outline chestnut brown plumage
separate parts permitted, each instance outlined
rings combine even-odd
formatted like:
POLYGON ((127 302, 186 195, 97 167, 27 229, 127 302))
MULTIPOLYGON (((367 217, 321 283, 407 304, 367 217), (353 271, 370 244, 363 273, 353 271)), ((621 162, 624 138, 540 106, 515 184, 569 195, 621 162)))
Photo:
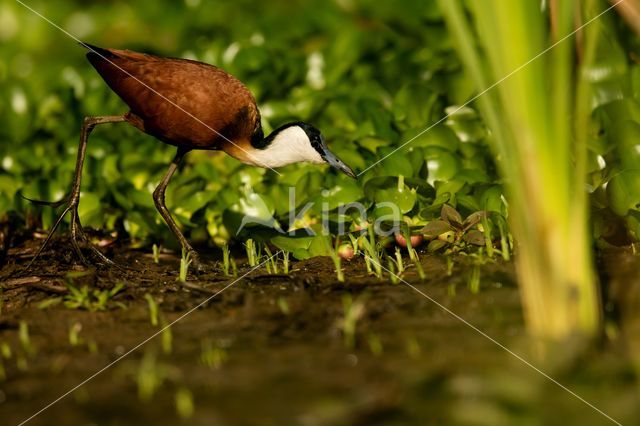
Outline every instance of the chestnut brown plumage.
MULTIPOLYGON (((109 86, 129 106, 129 111, 121 116, 86 117, 82 127, 74 180, 66 206, 31 263, 39 256, 65 215, 71 213, 71 238, 73 246, 81 260, 86 263, 78 242, 78 237, 86 241, 78 213, 82 169, 88 137, 95 126, 107 123, 126 122, 163 142, 177 147, 177 153, 153 195, 157 209, 185 250, 191 253, 197 264, 197 255, 172 218, 165 204, 165 190, 184 155, 192 150, 221 150, 245 163, 270 168, 303 161, 328 164, 352 177, 356 177, 353 171, 329 150, 321 134, 315 127, 303 122, 288 123, 275 130, 265 138, 262 129, 259 110, 252 94, 239 80, 217 67, 197 61, 162 57, 125 50, 106 49, 82 43, 88 49, 87 58, 109 86)), ((104 262, 112 264, 100 251, 89 245, 95 255, 104 262)))

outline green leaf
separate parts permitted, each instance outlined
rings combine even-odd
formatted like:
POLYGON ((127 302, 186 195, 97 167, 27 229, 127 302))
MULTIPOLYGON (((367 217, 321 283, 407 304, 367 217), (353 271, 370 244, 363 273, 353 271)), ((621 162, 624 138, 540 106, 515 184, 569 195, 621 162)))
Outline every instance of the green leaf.
POLYGON ((638 209, 640 206, 640 170, 624 170, 615 175, 608 183, 606 190, 611 209, 619 216, 623 216, 627 214, 630 209, 638 209))
POLYGON ((428 223, 420 232, 427 238, 433 239, 446 232, 454 230, 454 229, 448 222, 441 220, 435 220, 428 223))

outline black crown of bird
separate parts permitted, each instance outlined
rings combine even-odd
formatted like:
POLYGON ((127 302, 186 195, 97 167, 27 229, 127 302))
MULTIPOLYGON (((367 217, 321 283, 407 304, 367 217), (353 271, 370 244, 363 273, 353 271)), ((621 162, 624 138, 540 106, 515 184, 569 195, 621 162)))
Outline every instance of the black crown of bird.
POLYGON ((185 251, 191 254, 194 264, 200 265, 197 254, 180 230, 165 204, 165 191, 181 160, 190 150, 221 150, 244 163, 259 167, 274 168, 298 162, 325 163, 355 179, 355 173, 329 149, 320 131, 308 123, 294 122, 283 125, 265 137, 255 99, 246 86, 236 78, 216 66, 192 60, 164 57, 124 50, 102 48, 86 43, 80 44, 89 50, 86 57, 111 89, 122 99, 129 109, 124 115, 86 117, 82 124, 74 179, 69 196, 59 202, 31 201, 40 205, 66 206, 55 222, 47 237, 30 263, 28 269, 43 251, 66 214, 70 214, 70 231, 73 248, 82 262, 88 264, 78 240, 84 241, 101 263, 118 266, 90 244, 81 225, 78 210, 83 163, 90 133, 99 124, 126 122, 164 143, 177 147, 177 152, 167 171, 153 193, 156 208, 185 251))

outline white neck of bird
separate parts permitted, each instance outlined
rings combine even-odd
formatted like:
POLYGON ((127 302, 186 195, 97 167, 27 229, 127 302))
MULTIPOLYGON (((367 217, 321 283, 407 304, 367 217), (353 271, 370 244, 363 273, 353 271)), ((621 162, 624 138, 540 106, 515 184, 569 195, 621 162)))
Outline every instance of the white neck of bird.
POLYGON ((317 151, 313 148, 305 131, 298 126, 292 126, 279 131, 273 138, 270 144, 265 149, 253 149, 249 151, 247 157, 244 161, 257 166, 275 168, 298 162, 324 163, 323 159, 317 151))

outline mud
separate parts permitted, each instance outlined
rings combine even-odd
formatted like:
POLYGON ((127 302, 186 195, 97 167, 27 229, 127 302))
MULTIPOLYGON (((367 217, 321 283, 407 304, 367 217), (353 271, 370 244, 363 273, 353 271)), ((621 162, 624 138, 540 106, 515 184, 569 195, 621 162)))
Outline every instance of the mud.
POLYGON ((637 257, 625 252, 612 254, 600 264, 605 279, 614 283, 614 292, 606 285, 608 321, 607 335, 576 358, 571 344, 555 350, 526 338, 512 264, 456 256, 450 275, 445 258, 421 253, 420 258, 428 279, 421 281, 411 266, 397 285, 367 274, 365 264, 359 259, 344 263, 346 283, 337 282, 331 260, 322 258, 292 263, 291 274, 269 275, 264 267, 251 271, 239 251, 234 254, 240 279, 224 276, 219 266, 219 253, 213 253, 205 260, 216 267, 200 275, 189 274, 188 289, 177 281, 180 259, 177 255, 162 254, 157 265, 148 250, 134 250, 112 244, 104 248, 106 254, 130 269, 78 267, 67 240, 59 238, 28 273, 23 271, 39 241, 29 240, 9 250, 0 278, 2 285, 0 324, 0 357, 4 371, 0 376, 0 424, 18 424, 42 410, 28 424, 85 424, 108 425, 149 424, 256 425, 552 424, 611 424, 610 420, 499 346, 505 346, 616 420, 630 425, 640 414, 638 402, 636 316, 624 295, 638 290, 637 257), (96 311, 68 307, 69 287, 108 290, 120 282, 124 288, 96 311), (150 295, 159 307, 159 323, 153 326, 148 300, 150 295), (479 292, 468 285, 474 268, 480 271, 479 292), (630 328, 615 322, 628 317, 630 328))

